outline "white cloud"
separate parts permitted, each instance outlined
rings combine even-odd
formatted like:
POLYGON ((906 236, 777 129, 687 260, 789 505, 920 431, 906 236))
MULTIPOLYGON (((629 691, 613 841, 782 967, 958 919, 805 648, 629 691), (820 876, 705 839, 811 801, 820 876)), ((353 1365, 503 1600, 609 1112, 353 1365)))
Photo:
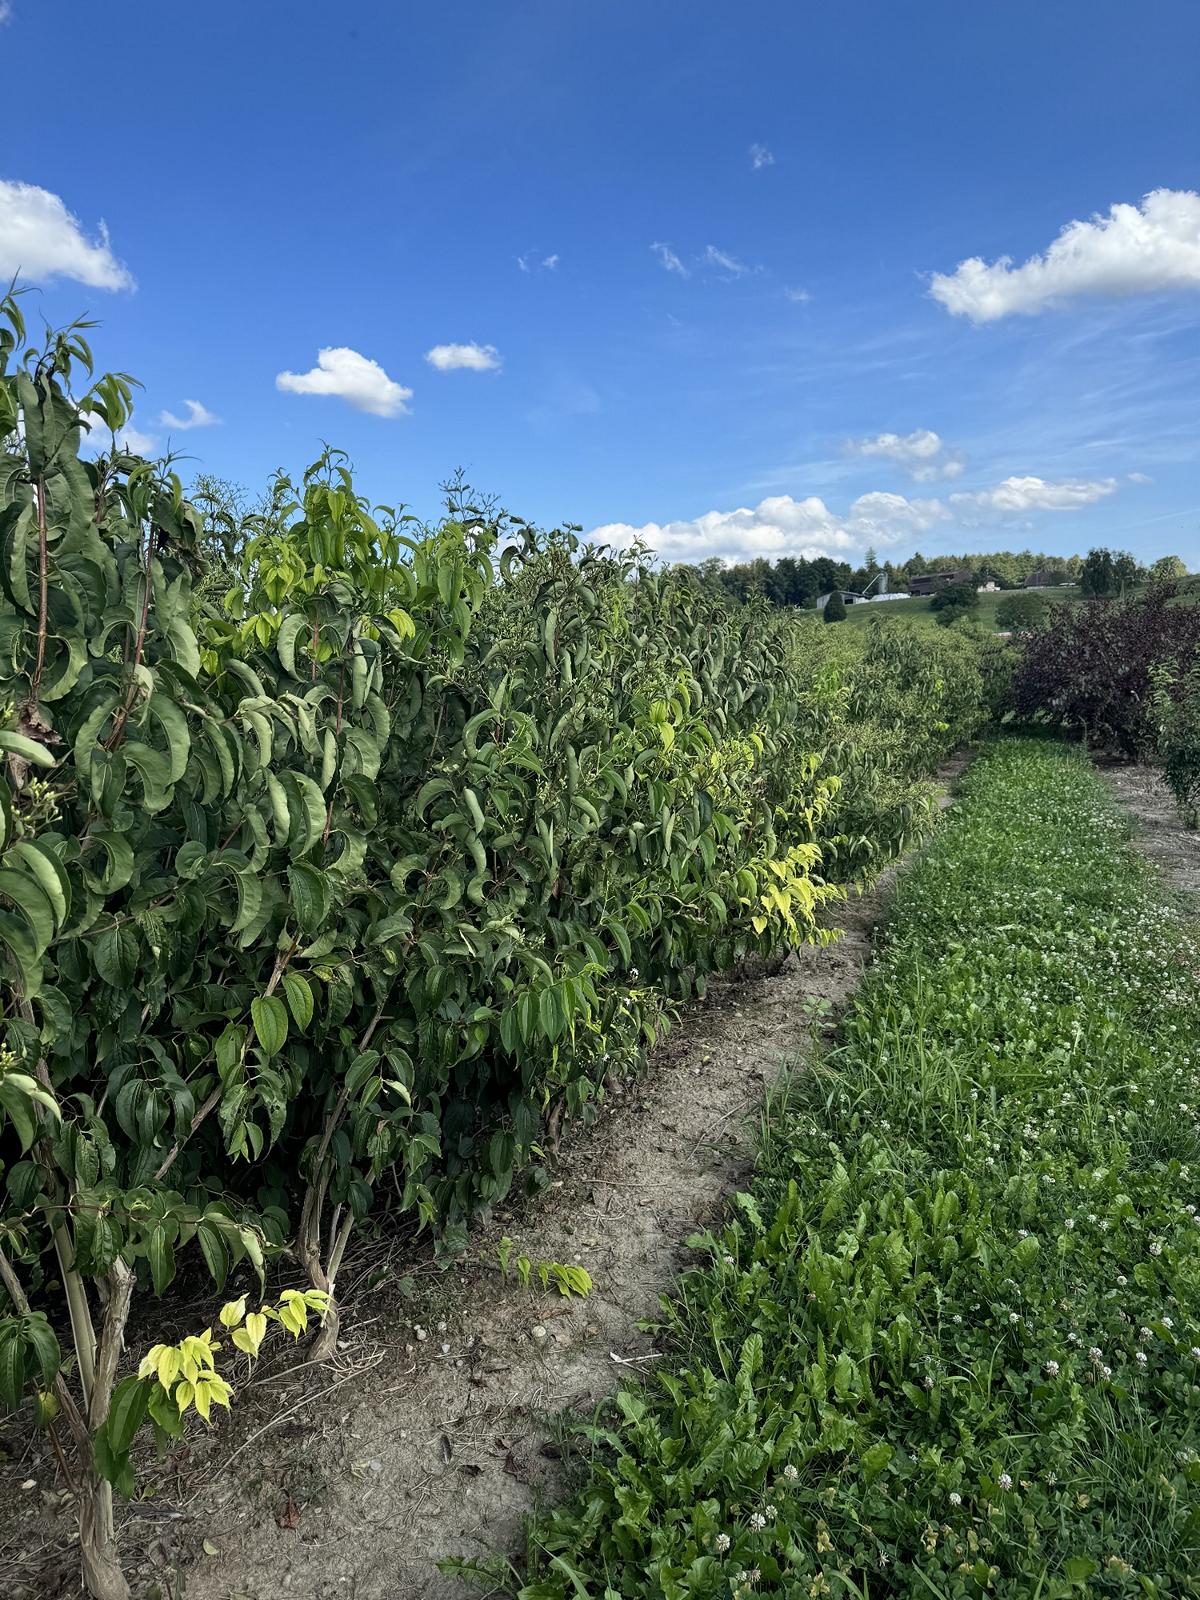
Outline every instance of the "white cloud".
POLYGON ((812 298, 810 291, 802 287, 784 288, 785 298, 794 303, 802 304, 810 302, 812 298))
POLYGON ((665 270, 685 278, 690 275, 688 269, 678 255, 667 243, 655 242, 650 245, 650 249, 654 253, 660 264, 665 270))
POLYGON ((842 556, 870 545, 894 543, 927 530, 949 514, 939 501, 909 501, 902 496, 878 492, 859 497, 840 518, 816 495, 800 500, 787 495, 767 497, 755 507, 705 513, 696 519, 638 526, 611 524, 595 529, 589 537, 598 542, 623 545, 639 539, 651 547, 663 561, 699 561, 715 555, 728 560, 775 559, 787 555, 812 559, 822 556, 842 556))
POLYGON ((426 353, 425 360, 439 371, 463 370, 480 371, 498 371, 502 363, 496 347, 472 342, 460 344, 444 344, 435 346, 426 353))
POLYGON ((69 212, 60 197, 37 186, 0 179, 0 280, 19 276, 36 282, 62 276, 93 288, 108 290, 132 289, 135 283, 127 268, 113 256, 105 224, 100 222, 96 239, 88 239, 78 219, 69 212))
POLYGON ((709 243, 700 259, 702 264, 717 269, 729 279, 739 278, 747 274, 750 269, 742 262, 709 243))
POLYGON ((1200 290, 1200 192, 1184 190, 1156 189, 1145 196, 1140 206, 1114 203, 1107 215, 1069 222, 1043 255, 1035 255, 1017 268, 1006 255, 990 265, 977 256, 962 261, 952 274, 933 274, 930 294, 954 315, 963 315, 980 324, 1011 314, 1034 315, 1077 296, 1124 297, 1174 290, 1200 290))
POLYGON ((1140 471, 1129 472, 1127 476, 1129 482, 1139 485, 1149 485, 1154 483, 1154 479, 1150 476, 1140 471))
POLYGON ((917 429, 905 437, 889 432, 874 437, 847 441, 847 453, 867 457, 882 457, 895 461, 904 467, 916 481, 928 482, 959 477, 965 468, 966 460, 963 452, 949 449, 937 433, 928 429, 917 429))
POLYGON ((749 151, 752 169, 757 171, 776 163, 773 153, 765 145, 756 142, 752 144, 749 151))
POLYGON ((553 271, 557 269, 560 261, 560 257, 558 253, 552 253, 544 258, 541 264, 544 269, 553 271))
POLYGON ((519 269, 522 273, 530 274, 538 270, 555 271, 559 265, 561 257, 558 253, 551 253, 539 259, 535 251, 528 251, 515 258, 519 269))
POLYGON ((159 420, 161 425, 179 431, 187 431, 192 429, 220 425, 221 419, 200 402, 193 399, 185 399, 186 416, 181 417, 166 409, 161 412, 159 420))
POLYGON ((940 525, 1026 516, 1035 511, 1071 511, 1090 505, 1116 491, 1116 480, 1051 482, 1038 477, 1010 477, 988 491, 952 494, 948 500, 913 498, 880 490, 860 495, 839 515, 819 497, 770 496, 751 508, 708 512, 694 519, 640 525, 613 523, 598 527, 589 536, 593 541, 622 546, 641 540, 664 562, 697 562, 716 556, 728 561, 828 556, 850 559, 870 546, 914 545, 940 525))
MULTIPOLYGON (((96 412, 81 413, 81 419, 89 428, 83 437, 83 447, 94 453, 99 453, 111 449, 113 435, 106 421, 96 412)), ((117 443, 121 449, 133 455, 152 456, 157 448, 157 439, 131 426, 126 426, 117 433, 117 443)))
POLYGON ((13 19, 14 13, 13 7, 8 0, 0 0, 0 26, 5 25, 13 19))
POLYGON ((1114 478, 1102 480, 1066 480, 1054 482, 1030 475, 1008 477, 992 489, 970 493, 956 493, 950 497, 951 507, 1003 513, 1027 513, 1033 511, 1075 511, 1091 505, 1115 492, 1118 484, 1114 478))
POLYGON ((347 347, 327 347, 319 350, 316 367, 305 373, 282 372, 277 375, 276 388, 291 393, 339 397, 356 409, 378 416, 390 418, 406 413, 412 390, 392 380, 378 363, 347 347))

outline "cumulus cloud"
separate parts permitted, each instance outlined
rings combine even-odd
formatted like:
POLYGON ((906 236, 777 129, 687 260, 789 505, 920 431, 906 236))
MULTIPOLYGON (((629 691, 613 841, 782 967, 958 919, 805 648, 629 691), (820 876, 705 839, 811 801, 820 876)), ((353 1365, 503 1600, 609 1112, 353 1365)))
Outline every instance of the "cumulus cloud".
POLYGON ((847 453, 867 457, 884 457, 902 465, 916 481, 928 482, 959 477, 965 468, 966 458, 962 451, 950 449, 935 431, 928 429, 918 429, 905 436, 890 432, 867 438, 847 441, 847 453))
POLYGON ((405 414, 412 390, 392 380, 378 363, 347 347, 330 347, 319 349, 316 366, 305 373, 282 372, 277 375, 276 386, 279 390, 297 394, 333 396, 344 400, 355 409, 382 417, 389 418, 405 414))
POLYGON ((949 497, 951 507, 1003 513, 1026 513, 1034 511, 1075 511, 1091 505, 1115 492, 1117 488, 1116 479, 1048 481, 1038 476, 1009 476, 993 489, 969 493, 957 493, 949 497))
POLYGON ((1200 290, 1200 192, 1159 188, 1146 195, 1140 205, 1114 204, 1107 215, 1097 214, 1089 221, 1070 221, 1046 251, 1015 267, 1006 255, 990 265, 978 256, 962 261, 952 274, 934 273, 929 293, 950 312, 983 324, 1011 314, 1033 315, 1081 296, 1119 298, 1165 291, 1200 290))
POLYGON ((757 142, 752 144, 749 151, 752 169, 757 171, 769 166, 775 164, 775 157, 766 145, 757 142))
POLYGON ((547 270, 556 270, 560 261, 560 256, 556 252, 544 257, 541 263, 542 267, 547 270))
POLYGON ((929 529, 949 514, 938 501, 909 501, 903 496, 877 492, 859 497, 844 516, 837 516, 819 496, 797 499, 786 495, 764 498, 757 506, 725 512, 712 511, 690 520, 645 525, 611 524, 593 530, 590 537, 597 542, 624 545, 640 539, 665 562, 697 561, 716 556, 729 560, 749 560, 760 556, 773 560, 785 555, 814 559, 821 556, 841 556, 870 545, 891 544, 929 529))
POLYGON ((1127 474, 1129 482, 1139 485, 1148 485, 1153 484, 1154 480, 1151 476, 1139 471, 1134 471, 1127 474))
POLYGON ((496 371, 501 367, 501 359, 496 347, 472 342, 443 344, 435 346, 426 353, 425 360, 439 371, 463 370, 480 371, 496 371))
POLYGON ((1055 482, 1028 476, 1008 478, 994 488, 974 493, 956 493, 947 498, 911 498, 888 491, 873 491, 857 497, 842 514, 833 510, 819 497, 770 496, 751 508, 708 512, 694 519, 644 524, 612 523, 593 529, 589 537, 596 542, 624 546, 640 540, 664 562, 698 562, 715 556, 730 562, 789 557, 849 557, 866 549, 916 543, 941 526, 1083 508, 1116 491, 1116 480, 1055 482))
POLYGON ((0 280, 19 276, 35 282, 64 277, 93 288, 113 291, 134 288, 134 280, 126 267, 114 256, 105 224, 100 221, 95 239, 88 238, 79 220, 68 210, 60 196, 33 185, 0 179, 0 280))
POLYGON ((161 425, 177 431, 187 431, 192 429, 220 425, 221 419, 200 402, 193 399, 186 399, 184 403, 187 415, 181 417, 166 409, 161 412, 159 420, 161 425))
POLYGON ((794 303, 809 303, 812 298, 810 291, 802 287, 790 287, 783 290, 785 298, 794 303))
MULTIPOLYGON (((81 419, 88 431, 83 436, 83 448, 91 453, 97 453, 109 450, 113 442, 113 435, 107 422, 96 412, 81 413, 81 419)), ((157 448, 157 440, 154 436, 144 433, 132 426, 126 426, 117 433, 116 442, 119 448, 131 454, 141 456, 152 456, 157 448)))
POLYGON ((668 244, 661 242, 655 242, 650 245, 651 250, 664 270, 678 275, 685 278, 689 276, 689 271, 679 256, 668 244))

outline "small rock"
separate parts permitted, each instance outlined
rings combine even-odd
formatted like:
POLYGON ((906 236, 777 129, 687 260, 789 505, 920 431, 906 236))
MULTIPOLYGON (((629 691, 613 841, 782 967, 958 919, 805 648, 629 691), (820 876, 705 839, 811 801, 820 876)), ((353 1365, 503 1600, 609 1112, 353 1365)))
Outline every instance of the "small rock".
POLYGON ((425 1342, 428 1338, 428 1333, 423 1327, 415 1326, 413 1331, 418 1342, 425 1342))
POLYGON ((532 1327, 530 1331, 530 1335, 534 1340, 541 1341, 546 1339, 548 1332, 545 1326, 539 1324, 532 1327))
POLYGON ((37 1488, 37 1483, 35 1479, 31 1478, 21 1482, 21 1489, 25 1491, 33 1490, 37 1488))

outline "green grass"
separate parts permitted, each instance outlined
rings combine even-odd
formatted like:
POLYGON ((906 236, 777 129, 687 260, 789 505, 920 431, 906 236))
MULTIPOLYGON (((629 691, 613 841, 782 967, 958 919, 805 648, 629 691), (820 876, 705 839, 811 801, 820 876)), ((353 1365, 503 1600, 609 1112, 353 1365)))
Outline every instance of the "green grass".
MULTIPOLYGON (((918 626, 937 626, 937 614, 931 610, 931 597, 911 597, 896 600, 854 604, 848 607, 846 621, 849 625, 860 628, 868 626, 872 617, 896 618, 918 626)), ((997 607, 1015 594, 1033 592, 1043 597, 1048 604, 1078 603, 1080 592, 1077 586, 1054 586, 1034 591, 1001 591, 979 594, 979 606, 970 613, 971 618, 991 631, 997 631, 999 626, 996 620, 997 607)))
POLYGON ((1193 999, 1200 952, 1188 918, 1126 844, 1126 828, 1087 761, 1064 747, 1014 739, 986 753, 967 776, 964 798, 922 860, 902 879, 882 956, 868 973, 834 1051, 768 1106, 755 1178, 723 1234, 694 1240, 705 1261, 682 1279, 659 1336, 672 1353, 655 1380, 626 1391, 584 1435, 583 1479, 576 1497, 533 1523, 522 1600, 748 1600, 748 1596, 933 1597, 1200 1596, 1200 1233, 1199 1028, 1193 999))

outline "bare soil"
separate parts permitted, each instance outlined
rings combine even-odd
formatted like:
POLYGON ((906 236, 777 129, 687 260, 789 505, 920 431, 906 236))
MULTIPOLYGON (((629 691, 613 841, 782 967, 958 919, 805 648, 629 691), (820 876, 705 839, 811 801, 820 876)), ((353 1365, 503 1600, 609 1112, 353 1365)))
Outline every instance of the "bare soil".
POLYGON ((1134 820, 1134 846, 1162 872, 1168 883, 1178 890, 1191 895, 1200 894, 1200 831, 1186 828, 1181 820, 1173 798, 1158 769, 1146 766, 1101 764, 1100 769, 1117 799, 1134 820))
MULTIPOLYGON (((638 1080, 613 1097, 592 1128, 566 1133, 550 1191, 517 1205, 473 1238, 469 1260, 443 1272, 411 1240, 365 1243, 342 1271, 346 1338, 333 1364, 298 1368, 294 1352, 263 1366, 213 1433, 193 1438, 158 1467, 148 1462, 149 1494, 128 1509, 120 1536, 126 1568, 143 1600, 453 1600, 479 1590, 439 1572, 437 1562, 520 1548, 522 1521, 540 1499, 562 1492, 564 1469, 553 1437, 556 1414, 595 1408, 627 1374, 654 1365, 655 1347, 642 1328, 689 1259, 688 1237, 719 1220, 726 1197, 744 1183, 752 1160, 753 1126, 767 1086, 803 1061, 858 983, 890 892, 895 868, 870 891, 832 909, 837 942, 795 952, 776 970, 711 983, 705 999, 690 1005, 638 1080), (566 1299, 502 1276, 495 1261, 504 1234, 531 1260, 583 1264, 596 1283, 587 1299, 566 1299)), ((0 1507, 10 1501, 0 1534, 0 1596, 12 1600, 79 1595, 71 1513, 43 1442, 6 1439, 14 1458, 0 1465, 0 1507)), ((197 1326, 214 1313, 208 1302, 192 1311, 197 1326)), ((940 775, 952 783, 966 762, 959 759, 940 775)))

